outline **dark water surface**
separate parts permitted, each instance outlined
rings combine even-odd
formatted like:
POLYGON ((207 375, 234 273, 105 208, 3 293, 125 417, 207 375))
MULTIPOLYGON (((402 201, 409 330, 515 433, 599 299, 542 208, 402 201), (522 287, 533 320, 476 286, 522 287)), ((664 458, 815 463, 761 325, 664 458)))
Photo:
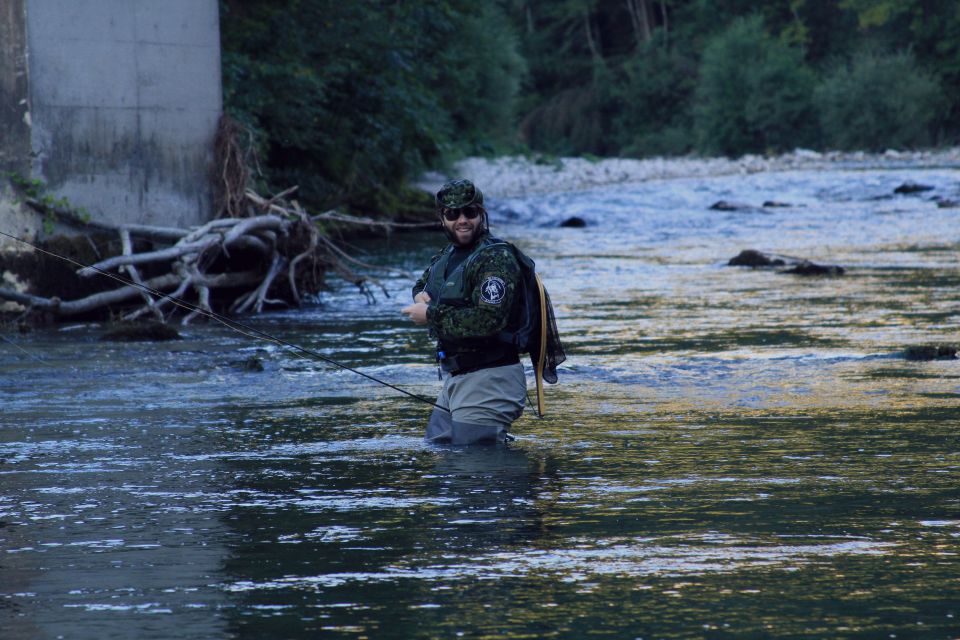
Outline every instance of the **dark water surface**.
MULTIPOLYGON (((548 419, 523 418, 514 426, 519 439, 507 447, 441 448, 420 442, 429 407, 361 378, 213 325, 186 327, 183 341, 157 344, 100 343, 100 326, 69 326, 22 336, 6 331, 0 351, 0 639, 62 638, 957 638, 960 630, 960 362, 914 362, 901 356, 907 345, 960 342, 959 209, 939 208, 929 197, 960 198, 957 170, 907 169, 775 174, 651 182, 629 187, 494 202, 494 229, 535 256, 553 296, 570 357, 548 397, 548 419), (807 278, 724 266, 729 258, 748 247, 847 267, 842 278, 807 278), (937 187, 917 196, 891 196, 895 186, 910 179, 937 187), (757 210, 718 213, 707 207, 718 199, 745 201, 757 210), (573 214, 592 224, 583 230, 552 226, 573 214), (250 357, 260 358, 265 372, 244 370, 250 357), (760 209, 766 199, 793 206, 760 209)), ((439 390, 426 336, 399 316, 412 278, 398 274, 382 280, 394 298, 369 305, 347 286, 324 296, 317 307, 256 317, 255 326, 428 397, 439 390)), ((440 239, 402 236, 370 245, 366 259, 414 271, 424 264, 440 239)))

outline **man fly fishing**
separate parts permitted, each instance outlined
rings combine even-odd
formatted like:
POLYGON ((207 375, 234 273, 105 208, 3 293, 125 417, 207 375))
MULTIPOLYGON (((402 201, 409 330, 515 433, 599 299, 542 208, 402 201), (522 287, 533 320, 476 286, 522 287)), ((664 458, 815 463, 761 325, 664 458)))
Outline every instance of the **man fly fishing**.
POLYGON ((534 271, 534 264, 513 245, 490 236, 482 193, 470 180, 460 179, 447 182, 435 196, 442 227, 451 244, 435 256, 413 288, 414 303, 401 309, 415 324, 428 326, 431 336, 437 340, 437 356, 443 386, 427 426, 427 441, 459 445, 505 441, 511 424, 522 415, 526 394, 526 380, 519 354, 529 352, 534 364, 542 416, 541 379, 556 383, 556 365, 564 360, 548 298, 534 271))

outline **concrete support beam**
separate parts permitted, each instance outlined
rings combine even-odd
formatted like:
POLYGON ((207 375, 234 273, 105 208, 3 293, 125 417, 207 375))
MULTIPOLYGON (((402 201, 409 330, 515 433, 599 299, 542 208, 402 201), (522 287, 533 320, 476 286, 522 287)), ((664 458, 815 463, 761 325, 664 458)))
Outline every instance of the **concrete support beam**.
POLYGON ((210 176, 214 135, 222 108, 218 2, 214 0, 14 0, 25 6, 29 69, 30 173, 46 182, 57 197, 65 196, 73 206, 85 208, 94 218, 106 222, 189 226, 210 218, 212 197, 210 176))
POLYGON ((30 169, 30 145, 28 73, 24 0, 3 0, 0 4, 0 172, 15 172, 26 176, 30 169))

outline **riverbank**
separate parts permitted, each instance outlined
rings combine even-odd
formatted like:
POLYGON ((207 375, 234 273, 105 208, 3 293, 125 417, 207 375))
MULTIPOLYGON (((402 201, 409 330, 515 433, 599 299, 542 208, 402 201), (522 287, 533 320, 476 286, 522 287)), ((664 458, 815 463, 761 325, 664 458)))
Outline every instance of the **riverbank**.
POLYGON ((539 193, 572 191, 613 184, 623 184, 663 179, 748 174, 794 170, 918 167, 943 168, 960 168, 960 147, 942 150, 905 152, 891 150, 880 154, 860 152, 819 152, 801 149, 775 156, 746 155, 736 159, 688 157, 639 159, 617 158, 600 159, 509 156, 494 158, 470 157, 455 163, 448 173, 432 172, 422 177, 415 185, 428 192, 434 191, 449 177, 468 177, 480 186, 488 197, 517 197, 539 193))

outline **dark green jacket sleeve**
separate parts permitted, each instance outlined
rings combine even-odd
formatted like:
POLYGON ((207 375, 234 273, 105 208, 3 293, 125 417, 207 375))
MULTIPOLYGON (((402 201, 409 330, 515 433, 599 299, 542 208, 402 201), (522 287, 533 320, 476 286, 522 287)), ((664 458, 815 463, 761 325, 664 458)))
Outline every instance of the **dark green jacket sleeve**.
POLYGON ((427 284, 431 267, 439 260, 443 253, 442 251, 434 255, 431 259, 429 265, 419 279, 417 280, 412 289, 412 296, 415 298, 417 294, 424 290, 427 284))
POLYGON ((435 300, 430 303, 427 314, 427 319, 432 333, 442 341, 458 341, 493 337, 507 326, 516 297, 521 277, 519 266, 510 247, 496 246, 485 250, 470 264, 466 274, 467 288, 470 292, 469 303, 463 307, 440 304, 435 300))
POLYGON ((412 296, 415 298, 417 294, 424 290, 426 286, 427 281, 430 270, 429 266, 424 272, 422 276, 417 280, 413 287, 412 292, 412 296))

